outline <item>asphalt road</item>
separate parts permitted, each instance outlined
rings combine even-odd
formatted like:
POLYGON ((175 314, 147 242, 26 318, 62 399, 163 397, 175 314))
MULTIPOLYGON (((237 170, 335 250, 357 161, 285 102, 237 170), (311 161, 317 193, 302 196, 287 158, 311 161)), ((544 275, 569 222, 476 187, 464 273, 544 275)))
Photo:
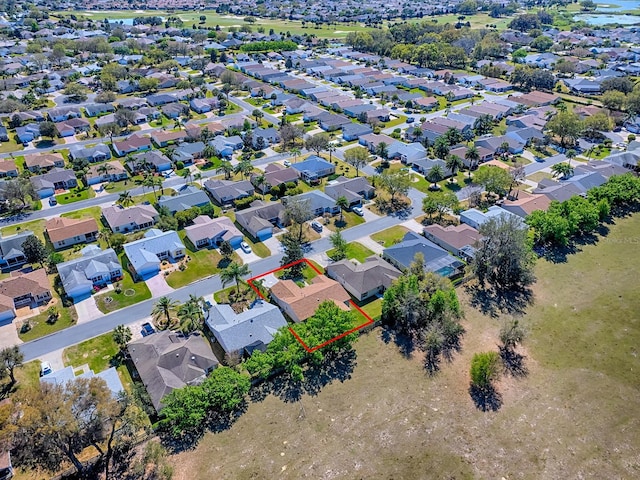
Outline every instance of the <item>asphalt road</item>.
MULTIPOLYGON (((54 351, 59 350, 113 330, 118 325, 123 324, 127 325, 138 322, 150 315, 155 299, 150 299, 106 315, 98 319, 76 325, 44 337, 25 343, 20 346, 26 361, 36 359, 54 351)), ((422 214, 421 209, 423 194, 413 188, 408 195, 412 202, 412 207, 400 215, 387 216, 344 230, 343 235, 347 241, 353 241, 361 237, 370 235, 422 214)), ((223 288, 219 275, 215 275, 195 282, 177 290, 168 295, 172 299, 183 302, 187 300, 191 294, 198 296, 208 295, 223 288)), ((276 268, 280 265, 283 254, 274 252, 271 256, 257 261, 250 264, 251 272, 251 277, 276 268)), ((311 243, 306 252, 307 256, 322 253, 332 248, 328 238, 322 238, 311 243)))

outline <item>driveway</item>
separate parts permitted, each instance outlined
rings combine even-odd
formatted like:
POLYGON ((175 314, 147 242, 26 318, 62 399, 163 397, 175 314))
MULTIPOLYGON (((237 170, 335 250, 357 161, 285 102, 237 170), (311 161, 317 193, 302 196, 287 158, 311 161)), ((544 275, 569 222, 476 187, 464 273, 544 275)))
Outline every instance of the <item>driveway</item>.
POLYGON ((91 296, 74 304, 78 315, 78 323, 82 323, 100 318, 104 315, 98 308, 95 301, 95 297, 91 296))
POLYGON ((249 264, 256 261, 260 260, 261 257, 260 257, 253 252, 249 253, 245 253, 241 248, 239 248, 235 250, 238 255, 242 260, 244 264, 249 264))
POLYGON ((2 349, 23 343, 22 340, 19 339, 16 326, 13 322, 8 323, 8 324, 0 326, 0 349, 2 349))
POLYGON ((273 236, 261 242, 270 250, 270 251, 273 255, 274 252, 280 252, 281 246, 281 244, 277 237, 273 236))
POLYGON ((174 291, 174 289, 168 285, 163 274, 161 273, 150 278, 145 281, 153 297, 159 297, 164 296, 174 291))

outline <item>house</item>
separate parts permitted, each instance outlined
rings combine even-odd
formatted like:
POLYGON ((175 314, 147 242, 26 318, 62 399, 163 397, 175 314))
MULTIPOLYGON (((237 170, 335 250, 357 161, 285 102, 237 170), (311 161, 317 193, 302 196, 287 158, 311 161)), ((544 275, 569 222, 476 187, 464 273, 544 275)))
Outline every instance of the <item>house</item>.
POLYGON ((278 132, 275 128, 271 127, 266 129, 262 128, 258 128, 252 131, 252 140, 254 148, 258 149, 262 149, 278 143, 280 140, 280 136, 278 132))
POLYGON ((3 237, 0 233, 0 267, 4 272, 4 270, 20 266, 26 263, 26 259, 22 247, 23 243, 30 237, 34 235, 34 233, 28 229, 14 235, 3 237))
POLYGON ((334 200, 336 200, 341 197, 345 197, 351 206, 357 205, 361 204, 363 199, 369 199, 373 197, 375 193, 375 189, 365 177, 348 178, 341 176, 327 183, 324 190, 325 194, 334 200))
POLYGON ((475 141, 475 146, 485 148, 495 153, 501 151, 503 142, 509 144, 508 152, 512 154, 519 154, 524 151, 525 143, 522 142, 511 136, 503 135, 501 136, 491 136, 483 137, 475 141))
POLYGON ((164 232, 153 228, 146 232, 142 239, 124 244, 124 251, 129 261, 129 266, 132 274, 142 279, 146 279, 160 272, 161 261, 166 260, 173 262, 184 257, 186 248, 175 231, 168 231, 164 232))
POLYGON ((99 230, 99 226, 94 218, 76 219, 57 216, 46 221, 45 231, 55 250, 66 248, 79 243, 89 243, 97 240, 99 230))
POLYGON ((506 131, 506 136, 511 138, 515 140, 520 144, 529 145, 534 140, 544 141, 545 137, 544 134, 539 130, 535 128, 531 127, 521 128, 506 131))
POLYGON ((108 146, 102 142, 92 147, 87 147, 79 145, 72 145, 69 150, 69 158, 76 160, 86 160, 90 163, 100 162, 111 159, 111 152, 108 146))
POLYGON ((408 144, 400 141, 395 141, 388 147, 388 158, 395 158, 399 159, 404 163, 411 164, 414 160, 425 159, 427 154, 425 147, 420 143, 416 142, 408 144))
POLYGON ((77 378, 85 378, 89 379, 94 378, 99 378, 105 381, 108 388, 111 392, 114 398, 118 398, 121 393, 125 390, 120 380, 116 367, 111 367, 103 371, 96 374, 91 370, 86 371, 79 375, 75 376, 75 370, 73 366, 68 366, 60 370, 55 371, 41 377, 40 378, 40 383, 47 383, 60 386, 63 386, 77 378))
MULTIPOLYGON (((314 217, 321 216, 326 213, 334 215, 340 212, 340 207, 336 205, 336 201, 325 193, 317 190, 313 190, 291 197, 291 200, 308 204, 309 210, 314 217)), ((287 198, 283 198, 283 203, 286 207, 287 198)))
POLYGON ((490 207, 486 213, 474 208, 466 210, 460 213, 460 221, 478 230, 479 230, 482 225, 491 219, 503 216, 513 216, 517 218, 520 224, 525 225, 521 218, 514 213, 503 209, 495 205, 490 207))
POLYGON ((424 259, 425 270, 434 272, 444 277, 451 277, 460 273, 463 263, 459 260, 451 255, 445 250, 429 240, 414 232, 408 232, 401 242, 383 250, 382 258, 386 260, 397 268, 404 271, 408 269, 415 258, 416 254, 421 253, 424 259))
POLYGON ((161 109, 162 113, 169 119, 176 119, 187 112, 188 112, 189 107, 181 103, 171 103, 162 106, 161 109))
POLYGON ((233 248, 238 248, 243 239, 242 233, 227 216, 223 216, 212 219, 205 215, 200 215, 193 220, 193 224, 185 227, 186 236, 196 249, 213 247, 217 247, 225 241, 229 242, 233 248))
POLYGON ((174 152, 173 157, 176 162, 181 161, 186 164, 191 164, 194 159, 201 158, 203 155, 206 147, 204 143, 200 141, 195 141, 197 142, 184 143, 177 147, 174 152))
POLYGON ((15 318, 17 309, 28 307, 34 308, 47 303, 52 299, 49 281, 45 270, 41 268, 28 273, 15 275, 0 281, 0 323, 6 322, 15 318))
MULTIPOLYGON (((10 450, 6 447, 2 447, 0 450, 0 480, 10 480, 14 475, 14 470, 11 461, 11 455, 10 450)), ((8 398, 7 399, 0 401, 0 406, 5 402, 11 402, 8 398)))
POLYGON ((347 260, 342 260, 328 265, 326 269, 326 275, 330 278, 336 280, 352 296, 360 301, 379 295, 385 291, 391 284, 394 280, 400 277, 401 272, 393 266, 384 260, 375 256, 366 259, 364 263, 357 263, 347 260))
POLYGON ((55 123, 65 121, 71 118, 80 118, 82 115, 80 109, 77 107, 59 107, 50 109, 47 113, 50 120, 55 123))
POLYGON ((433 97, 421 97, 413 100, 414 105, 418 108, 422 110, 429 111, 438 106, 439 102, 437 98, 433 97))
POLYGON ((0 141, 9 141, 9 137, 7 129, 4 126, 0 126, 0 141))
POLYGON ((96 245, 89 245, 81 250, 82 256, 56 265, 64 289, 67 295, 75 301, 85 298, 91 294, 95 287, 101 288, 122 278, 123 272, 117 255, 112 248, 103 250, 96 245))
POLYGON ((345 141, 350 141, 357 140, 364 135, 371 134, 373 131, 372 127, 368 124, 350 123, 342 127, 342 136, 345 141))
POLYGON ((34 140, 40 137, 39 126, 40 125, 33 123, 18 127, 16 127, 16 135, 18 139, 21 143, 25 144, 34 140))
POLYGON ((121 163, 117 161, 110 161, 112 162, 107 162, 101 165, 94 165, 89 168, 86 175, 88 185, 93 185, 105 182, 115 182, 125 180, 129 177, 125 169, 121 163))
POLYGON ((260 175, 256 174, 252 174, 250 180, 257 190, 263 194, 275 187, 289 183, 297 184, 299 177, 299 172, 292 168, 287 168, 277 162, 266 165, 264 173, 260 175), (263 179, 262 183, 258 183, 259 178, 263 179))
POLYGON ((41 198, 46 198, 54 195, 57 190, 68 190, 77 186, 77 179, 74 171, 60 168, 54 168, 46 173, 36 176, 30 178, 30 181, 35 191, 39 196, 41 198))
POLYGON ((72 118, 68 120, 61 122, 57 122, 55 126, 60 137, 67 137, 72 136, 78 133, 87 132, 90 130, 91 126, 89 122, 85 119, 79 118, 72 118))
POLYGON ((324 130, 329 132, 334 131, 339 129, 343 126, 353 122, 347 117, 342 115, 326 113, 317 119, 320 127, 324 130))
POLYGON ((259 200, 252 203, 250 208, 236 212, 236 222, 251 235, 255 239, 261 241, 272 237, 274 227, 282 227, 285 223, 284 206, 278 202, 270 203, 266 204, 259 200))
POLYGON ((54 168, 64 168, 64 159, 61 153, 44 153, 42 154, 28 154, 24 156, 25 167, 32 173, 38 173, 42 171, 48 171, 54 168))
POLYGON ((127 233, 133 231, 140 230, 152 227, 158 219, 158 213, 154 207, 150 205, 143 204, 126 208, 116 205, 108 207, 102 209, 102 216, 113 233, 127 233))
POLYGON ((204 187, 211 195, 215 202, 216 202, 220 205, 227 205, 232 203, 239 199, 248 197, 254 194, 254 188, 250 181, 244 180, 240 181, 215 180, 211 179, 204 182, 204 187))
POLYGON ((15 161, 11 159, 2 159, 0 162, 0 178, 13 177, 18 177, 18 170, 16 166, 15 161))
POLYGON ((475 246, 482 237, 475 228, 465 224, 444 227, 437 224, 433 224, 424 228, 424 234, 426 238, 454 255, 469 261, 475 256, 475 246))
POLYGON ((378 146, 383 142, 387 147, 396 141, 396 140, 391 137, 383 134, 378 134, 370 133, 359 137, 358 143, 368 148, 371 152, 375 152, 378 146))
POLYGON ((272 298, 283 311, 295 322, 300 322, 305 320, 312 316, 320 304, 326 301, 334 302, 341 309, 347 311, 349 310, 348 304, 350 297, 346 290, 337 282, 323 275, 318 275, 311 280, 311 283, 303 287, 298 286, 293 280, 280 280, 271 287, 270 292, 272 298))
POLYGON ((134 134, 124 140, 120 141, 114 141, 113 146, 114 152, 119 156, 124 156, 130 153, 138 152, 152 149, 151 140, 147 137, 134 134))
POLYGON ((537 195, 518 190, 515 198, 507 197, 503 202, 501 206, 504 210, 524 218, 530 214, 537 210, 546 210, 549 208, 550 202, 549 198, 544 195, 537 195))
POLYGON ((160 151, 154 150, 150 151, 144 152, 135 155, 132 161, 126 163, 130 170, 135 172, 141 169, 143 170, 150 167, 152 169, 156 172, 161 172, 169 170, 172 168, 172 163, 170 159, 160 151))
POLYGON ((89 104, 84 106, 85 112, 88 117, 94 117, 98 116, 102 114, 115 112, 115 108, 112 104, 108 103, 102 103, 98 104, 89 104))
POLYGON ((308 183, 319 183, 321 179, 335 173, 335 165, 320 157, 315 155, 312 155, 300 162, 295 163, 290 167, 295 169, 299 172, 302 179, 308 183))
POLYGON ((181 211, 187 210, 193 207, 202 207, 209 204, 209 198, 205 192, 197 187, 192 185, 184 185, 177 190, 178 195, 172 196, 162 195, 157 202, 160 207, 166 207, 172 215, 181 211))
POLYGON ((152 403, 158 412, 162 407, 162 398, 168 394, 174 389, 201 383, 206 378, 207 374, 217 367, 218 363, 208 343, 202 336, 196 335, 185 336, 171 331, 167 330, 158 332, 129 343, 127 348, 131 359, 142 381, 146 388, 152 403))
POLYGON ((221 135, 219 135, 209 142, 209 143, 221 157, 230 157, 236 149, 237 150, 242 149, 244 145, 242 138, 238 136, 225 137, 221 135))
POLYGON ((239 352, 249 357, 254 350, 264 351, 278 330, 287 327, 287 322, 278 307, 262 300, 258 300, 252 304, 250 308, 240 313, 235 313, 228 304, 215 304, 208 311, 206 317, 206 324, 219 344, 226 353, 239 352))
POLYGON ((178 143, 182 141, 187 137, 187 133, 184 130, 172 131, 155 130, 150 135, 151 139, 156 146, 160 148, 168 146, 169 144, 178 143))
POLYGON ((576 77, 574 78, 568 78, 563 80, 565 84, 572 92, 580 94, 590 95, 597 94, 601 93, 601 86, 602 82, 606 78, 594 78, 576 77))
POLYGON ((191 108, 197 113, 201 114, 209 112, 218 107, 218 100, 214 98, 193 98, 189 103, 191 108))
POLYGON ((166 93, 162 93, 160 94, 155 94, 147 96, 146 100, 149 105, 154 107, 168 104, 173 103, 178 101, 173 95, 166 93))

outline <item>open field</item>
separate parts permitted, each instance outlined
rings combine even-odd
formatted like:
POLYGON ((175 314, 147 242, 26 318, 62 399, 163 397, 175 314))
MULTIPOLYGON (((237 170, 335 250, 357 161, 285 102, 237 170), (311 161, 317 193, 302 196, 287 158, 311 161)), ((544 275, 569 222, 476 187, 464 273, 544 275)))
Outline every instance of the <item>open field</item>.
POLYGON ((243 17, 228 15, 220 15, 213 11, 181 11, 171 12, 156 10, 137 13, 133 10, 115 10, 113 11, 69 11, 61 12, 62 16, 74 14, 79 18, 85 17, 94 21, 102 21, 106 18, 117 20, 131 19, 135 17, 148 16, 160 16, 164 18, 171 16, 176 16, 184 22, 186 27, 191 27, 194 23, 198 26, 211 27, 219 26, 223 29, 245 25, 250 25, 255 32, 258 27, 264 27, 267 34, 272 27, 277 32, 315 35, 319 38, 345 38, 350 31, 364 31, 370 29, 361 24, 348 24, 322 25, 319 29, 309 22, 304 27, 300 21, 261 18, 253 25, 243 21, 243 17), (200 15, 206 15, 206 22, 202 25, 199 19, 200 15))
POLYGON ((499 320, 471 307, 469 293, 458 289, 466 314, 462 349, 433 379, 426 375, 417 356, 406 360, 392 343, 385 343, 379 328, 356 341, 356 357, 341 378, 313 393, 304 393, 299 400, 268 394, 264 399, 250 402, 247 411, 225 432, 205 435, 196 448, 174 456, 175 479, 352 478, 518 478, 529 479, 584 478, 635 478, 638 473, 640 390, 638 347, 640 340, 640 298, 635 277, 640 261, 636 253, 640 235, 640 214, 630 219, 618 220, 606 238, 557 264, 540 261, 537 267, 538 282, 534 287, 535 304, 527 308, 524 320, 530 332, 522 350, 529 373, 525 378, 503 377, 496 385, 504 403, 497 412, 480 412, 468 394, 470 359, 475 352, 497 350, 499 320))

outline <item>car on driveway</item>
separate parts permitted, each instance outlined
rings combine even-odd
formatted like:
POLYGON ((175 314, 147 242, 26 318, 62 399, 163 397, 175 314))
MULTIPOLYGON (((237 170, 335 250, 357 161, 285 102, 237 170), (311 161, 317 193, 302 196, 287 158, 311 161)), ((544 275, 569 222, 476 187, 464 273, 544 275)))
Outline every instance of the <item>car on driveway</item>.
POLYGON ((49 374, 52 373, 52 369, 50 363, 47 361, 42 361, 41 364, 40 375, 41 377, 49 374))
POLYGON ((414 122, 414 118, 413 117, 409 117, 408 119, 407 117, 406 123, 412 123, 414 122))
POLYGON ((285 167, 289 167, 291 166, 291 162, 288 160, 284 160, 283 164, 284 164, 285 167))
POLYGON ((54 197, 50 197, 48 201, 49 205, 52 206, 56 206, 58 203, 56 198, 54 197))
POLYGON ((142 325, 141 332, 142 336, 145 337, 154 333, 155 333, 155 330, 152 325, 148 322, 147 322, 142 325))
POLYGON ((244 242, 241 242, 240 246, 243 252, 248 254, 252 253, 252 251, 250 245, 246 242, 242 241, 244 242))
POLYGON ((322 232, 323 231, 323 227, 322 226, 319 222, 315 221, 313 221, 312 223, 311 221, 311 226, 314 230, 318 232, 322 232))
POLYGON ((353 212, 360 216, 364 216, 364 213, 362 207, 358 206, 356 206, 352 208, 352 210, 353 212))

